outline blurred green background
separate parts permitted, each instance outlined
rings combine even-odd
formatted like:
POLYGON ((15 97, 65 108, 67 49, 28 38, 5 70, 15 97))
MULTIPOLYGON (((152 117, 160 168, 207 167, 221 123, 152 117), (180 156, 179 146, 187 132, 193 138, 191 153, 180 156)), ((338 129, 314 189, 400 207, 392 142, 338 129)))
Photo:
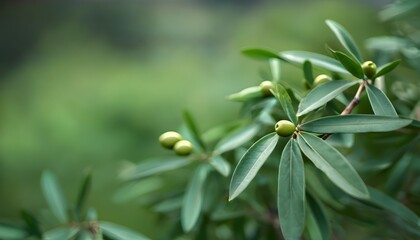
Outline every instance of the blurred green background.
MULTIPOLYGON (((121 204, 112 201, 112 195, 118 187, 117 172, 124 160, 136 162, 149 157, 167 154, 156 142, 160 133, 178 128, 182 120, 182 111, 187 109, 193 113, 201 129, 205 130, 216 124, 236 119, 240 104, 225 101, 225 96, 246 87, 259 84, 263 79, 257 73, 267 65, 241 56, 240 51, 251 46, 275 50, 304 50, 325 53, 325 43, 336 47, 336 40, 325 24, 324 19, 332 19, 344 25, 362 46, 365 38, 386 34, 386 29, 377 18, 377 10, 388 1, 302 1, 219 1, 158 1, 3 1, 0 6, 0 219, 17 219, 20 209, 41 209, 46 206, 38 183, 43 169, 49 169, 57 175, 69 199, 75 199, 85 169, 93 169, 94 183, 89 205, 97 207, 100 219, 109 220, 138 230, 151 237, 157 236, 154 215, 134 202, 121 204)), ((290 81, 302 79, 301 71, 285 66, 284 73, 290 81)))

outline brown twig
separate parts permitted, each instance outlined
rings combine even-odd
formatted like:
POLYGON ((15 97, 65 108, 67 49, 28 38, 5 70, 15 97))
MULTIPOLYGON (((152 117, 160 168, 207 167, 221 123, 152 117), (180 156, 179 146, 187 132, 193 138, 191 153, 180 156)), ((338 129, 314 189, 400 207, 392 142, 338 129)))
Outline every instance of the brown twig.
MULTIPOLYGON (((354 97, 350 103, 349 103, 341 113, 340 115, 345 115, 350 114, 353 109, 359 104, 361 96, 366 87, 367 81, 363 81, 360 85, 354 97)), ((321 138, 325 140, 332 135, 330 134, 323 134, 321 138)))

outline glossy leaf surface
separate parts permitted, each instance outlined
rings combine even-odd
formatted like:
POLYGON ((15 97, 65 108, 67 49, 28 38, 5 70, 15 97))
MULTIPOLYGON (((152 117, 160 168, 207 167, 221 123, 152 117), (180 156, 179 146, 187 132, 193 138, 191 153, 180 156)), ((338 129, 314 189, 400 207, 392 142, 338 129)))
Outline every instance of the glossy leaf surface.
POLYGON ((326 23, 329 27, 334 33, 342 45, 361 63, 363 62, 360 52, 354 40, 348 31, 341 25, 334 21, 330 20, 326 20, 326 23))
POLYGON ((385 94, 379 89, 374 86, 370 84, 369 83, 366 87, 367 94, 373 110, 376 116, 377 115, 394 117, 398 117, 398 115, 395 110, 392 104, 385 94))
POLYGON ((333 53, 335 56, 350 73, 354 76, 360 79, 363 79, 364 75, 363 70, 359 62, 358 62, 351 57, 350 57, 343 53, 338 51, 333 51, 333 53))
POLYGON ((323 55, 315 53, 303 51, 285 51, 280 53, 281 58, 282 57, 289 62, 302 64, 306 61, 310 61, 313 65, 329 70, 334 72, 343 73, 347 74, 348 72, 338 61, 330 57, 323 55))
POLYGON ((296 126, 297 122, 297 119, 295 111, 293 107, 291 99, 285 88, 280 84, 276 84, 276 87, 274 91, 273 92, 274 95, 278 100, 284 111, 288 117, 290 121, 294 123, 296 126))

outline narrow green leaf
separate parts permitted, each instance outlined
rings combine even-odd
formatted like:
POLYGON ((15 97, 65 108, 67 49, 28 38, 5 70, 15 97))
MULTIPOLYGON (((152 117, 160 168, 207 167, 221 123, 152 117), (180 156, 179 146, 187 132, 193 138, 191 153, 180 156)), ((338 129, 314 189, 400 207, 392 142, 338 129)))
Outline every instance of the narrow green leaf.
POLYGON ((306 216, 307 216, 306 220, 306 224, 310 238, 314 240, 326 240, 330 239, 329 234, 330 236, 330 226, 326 215, 323 209, 318 201, 317 201, 309 194, 307 198, 307 207, 306 216))
POLYGON ((306 61, 310 61, 313 65, 329 70, 334 72, 343 73, 347 74, 348 72, 338 61, 334 59, 327 56, 315 53, 303 51, 284 51, 280 53, 281 58, 282 57, 289 62, 292 62, 302 64, 306 61))
POLYGON ((123 185, 118 188, 113 195, 112 200, 117 203, 123 203, 131 200, 140 198, 141 196, 157 190, 161 188, 164 185, 161 179, 152 177, 152 178, 143 179, 139 181, 133 181, 123 185))
POLYGON ((312 86, 314 80, 313 73, 312 65, 310 61, 306 60, 305 60, 303 64, 303 68, 304 74, 305 79, 309 85, 310 86, 312 86))
POLYGON ((229 201, 230 201, 237 197, 249 184, 253 179, 257 173, 269 156, 274 149, 278 141, 279 137, 276 133, 270 133, 263 137, 252 145, 242 157, 240 161, 236 167, 233 173, 230 184, 229 193, 229 201))
POLYGON ((214 155, 216 156, 212 156, 209 160, 210 165, 211 165, 221 174, 226 177, 230 174, 231 168, 230 164, 222 157, 219 155, 214 155))
POLYGON ((260 130, 260 126, 256 124, 252 124, 246 127, 242 128, 241 128, 229 134, 225 137, 219 142, 218 143, 215 148, 215 153, 220 154, 237 148, 248 142, 254 138, 259 131, 260 130))
POLYGON ((248 57, 260 60, 269 60, 274 58, 281 59, 279 55, 275 53, 268 50, 262 49, 246 49, 242 51, 242 54, 248 57))
MULTIPOLYGON (((22 210, 21 212, 21 216, 24 221, 25 221, 26 225, 27 228, 31 235, 32 235, 36 236, 40 238, 42 237, 42 233, 38 220, 29 212, 25 210, 22 210)), ((0 235, 0 239, 2 238, 0 235)))
POLYGON ((44 171, 42 175, 41 181, 41 185, 43 192, 45 198, 51 211, 58 220, 62 223, 66 223, 68 220, 67 208, 67 204, 63 194, 62 190, 57 181, 55 176, 49 171, 44 171))
POLYGON ((336 185, 348 194, 357 198, 365 199, 369 198, 369 194, 363 181, 353 167, 341 153, 320 138, 306 133, 300 133, 298 136, 298 143, 301 149, 304 153, 314 164, 318 168, 325 173, 328 178, 336 185))
POLYGON ((309 132, 320 133, 353 133, 376 132, 386 132, 396 130, 410 124, 412 120, 408 119, 404 119, 392 117, 363 114, 353 114, 351 115, 341 115, 329 116, 313 120, 305 123, 300 126, 302 130, 309 132))
POLYGON ((291 239, 299 239, 303 231, 305 218, 305 179, 302 156, 300 150, 296 142, 292 137, 288 142, 283 150, 279 166, 278 187, 278 195, 277 202, 279 221, 283 235, 286 240, 291 239))
POLYGON ((373 188, 370 187, 368 188, 370 196, 369 202, 370 202, 392 213, 410 223, 418 227, 420 227, 420 220, 418 216, 414 212, 398 201, 377 190, 373 188))
POLYGON ((154 211, 160 213, 168 213, 168 212, 181 209, 182 205, 183 199, 182 197, 175 197, 177 198, 172 198, 166 199, 155 205, 153 208, 154 211))
POLYGON ((288 117, 290 121, 292 121, 296 126, 297 122, 297 119, 295 111, 293 107, 291 99, 287 92, 287 90, 280 84, 276 84, 276 87, 274 91, 273 92, 272 90, 273 94, 280 103, 284 111, 288 117))
POLYGON ((331 50, 335 56, 346 69, 354 76, 360 79, 363 79, 364 77, 364 73, 362 68, 359 62, 356 61, 356 60, 342 52, 338 51, 331 50))
POLYGON ((361 63, 363 62, 360 52, 352 37, 346 29, 341 25, 331 20, 326 20, 326 23, 329 27, 334 33, 340 42, 344 47, 347 50, 361 63))
POLYGON ((243 102, 251 99, 263 97, 263 94, 260 87, 258 86, 254 86, 241 90, 240 92, 232 94, 227 97, 228 100, 233 101, 243 102))
POLYGON ((123 240, 145 240, 149 239, 149 238, 141 234, 134 231, 123 226, 118 225, 114 223, 109 222, 101 221, 99 225, 104 235, 112 239, 123 240))
POLYGON ((72 238, 78 233, 79 229, 80 228, 68 227, 60 227, 62 228, 58 228, 54 229, 44 232, 43 236, 43 240, 67 240, 72 238))
POLYGON ((96 208, 89 207, 91 208, 88 208, 86 215, 86 220, 89 221, 97 221, 97 213, 95 209, 96 208))
POLYGON ((183 167, 193 162, 189 159, 178 157, 174 157, 169 159, 154 159, 141 163, 134 167, 131 167, 122 171, 120 174, 120 178, 125 181, 139 179, 153 175, 162 173, 168 171, 183 167))
POLYGON ((322 106, 336 97, 341 93, 352 86, 358 83, 358 81, 348 80, 335 80, 321 85, 315 88, 308 93, 302 100, 299 105, 298 109, 297 116, 301 116, 305 114, 322 106))
POLYGON ((386 180, 385 188, 387 193, 396 194, 401 190, 403 189, 403 181, 409 177, 410 169, 411 162, 415 159, 415 155, 411 152, 406 152, 400 160, 396 163, 391 172, 389 175, 387 182, 386 180))
POLYGON ((17 240, 25 239, 25 238, 28 234, 25 230, 14 226, 10 226, 5 224, 1 224, 0 222, 0 239, 17 240))
POLYGON ((350 148, 353 146, 354 142, 354 134, 344 133, 337 133, 332 135, 326 140, 327 142, 328 143, 334 147, 337 147, 350 148))
POLYGON ((79 220, 81 220, 82 214, 82 210, 84 206, 88 196, 91 186, 92 176, 90 170, 85 177, 81 187, 80 190, 77 200, 75 208, 75 213, 79 220))
POLYGON ((395 110, 389 99, 387 97, 381 90, 370 84, 368 84, 366 88, 367 90, 368 97, 375 115, 387 116, 394 117, 398 117, 398 115, 395 110))
POLYGON ((373 78, 374 79, 381 76, 386 74, 390 72, 394 69, 400 64, 401 60, 397 60, 392 62, 391 62, 384 65, 378 68, 377 72, 373 78))
POLYGON ((280 80, 280 60, 278 59, 273 58, 269 60, 271 73, 272 73, 272 81, 277 82, 280 80))
POLYGON ((204 188, 205 182, 208 172, 208 168, 202 166, 197 169, 193 177, 190 181, 184 196, 183 202, 181 210, 181 224, 184 231, 187 232, 191 231, 195 225, 200 215, 202 208, 204 188))
POLYGON ((188 111, 184 111, 184 115, 183 115, 185 123, 189 132, 195 143, 199 144, 202 149, 205 150, 206 148, 206 147, 203 141, 200 133, 194 120, 192 116, 188 111))

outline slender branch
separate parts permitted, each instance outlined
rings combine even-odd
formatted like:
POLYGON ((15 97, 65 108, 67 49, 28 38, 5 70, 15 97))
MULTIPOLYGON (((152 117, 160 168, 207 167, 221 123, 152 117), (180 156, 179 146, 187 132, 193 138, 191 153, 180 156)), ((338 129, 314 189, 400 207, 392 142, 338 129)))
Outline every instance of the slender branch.
MULTIPOLYGON (((341 113, 340 115, 346 115, 350 114, 355 107, 359 104, 361 96, 366 87, 367 83, 367 81, 363 81, 360 85, 353 99, 352 100, 345 108, 341 113)), ((331 134, 324 134, 323 136, 322 134, 322 139, 326 140, 327 138, 331 136, 331 134)))

